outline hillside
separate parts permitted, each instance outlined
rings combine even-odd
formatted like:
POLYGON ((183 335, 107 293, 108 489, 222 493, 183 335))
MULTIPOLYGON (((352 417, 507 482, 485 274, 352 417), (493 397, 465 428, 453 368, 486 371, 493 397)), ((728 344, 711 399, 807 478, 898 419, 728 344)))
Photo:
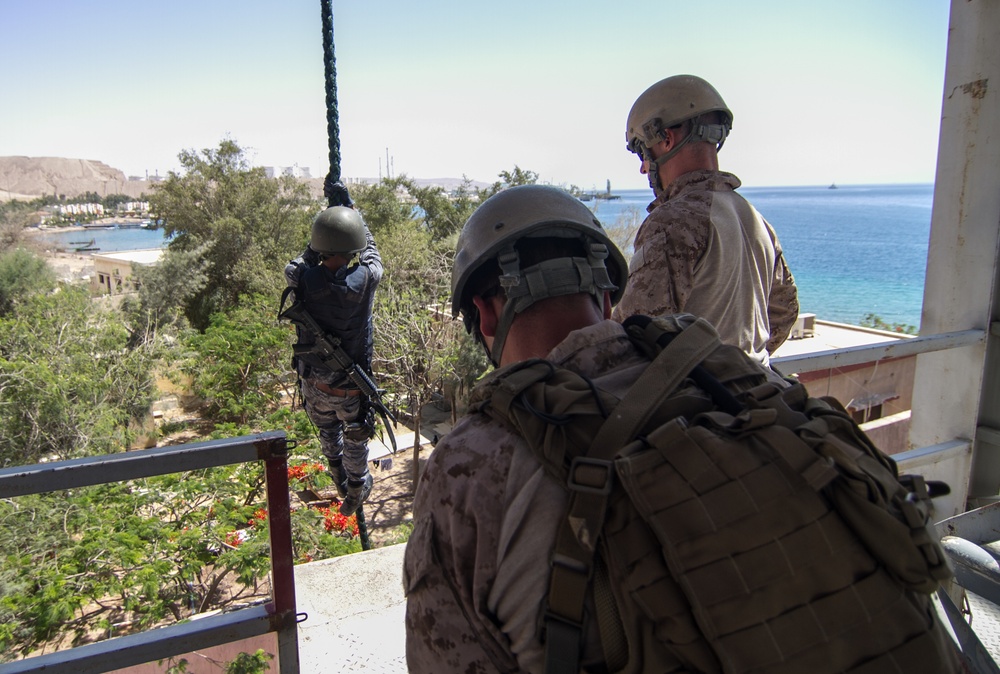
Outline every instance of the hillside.
POLYGON ((29 200, 48 194, 64 195, 71 198, 86 192, 93 192, 99 195, 121 193, 136 197, 150 190, 150 183, 145 180, 128 180, 123 172, 97 160, 44 157, 9 156, 0 158, 0 200, 29 200))
MULTIPOLYGON (((137 198, 151 193, 155 181, 128 179, 123 172, 97 160, 45 157, 8 156, 0 158, 0 201, 15 200, 30 200, 46 195, 56 194, 71 198, 87 192, 92 192, 102 197, 108 194, 124 194, 137 198)), ((419 187, 440 186, 447 190, 454 190, 462 185, 463 179, 445 178, 417 179, 413 180, 419 187)), ((304 179, 313 196, 322 198, 323 178, 304 179)), ((378 183, 376 178, 344 178, 347 183, 378 183)), ((486 187, 488 183, 473 180, 472 186, 476 188, 486 187)))

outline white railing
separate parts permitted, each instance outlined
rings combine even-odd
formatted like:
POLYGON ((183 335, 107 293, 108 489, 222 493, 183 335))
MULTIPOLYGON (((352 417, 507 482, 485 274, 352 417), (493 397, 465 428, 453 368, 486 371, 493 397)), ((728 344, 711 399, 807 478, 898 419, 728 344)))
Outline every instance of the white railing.
POLYGON ((783 373, 798 373, 813 372, 840 367, 870 363, 890 358, 897 358, 931 352, 981 344, 986 340, 986 330, 967 330, 954 332, 922 336, 903 340, 899 339, 859 346, 774 358, 769 362, 783 373))

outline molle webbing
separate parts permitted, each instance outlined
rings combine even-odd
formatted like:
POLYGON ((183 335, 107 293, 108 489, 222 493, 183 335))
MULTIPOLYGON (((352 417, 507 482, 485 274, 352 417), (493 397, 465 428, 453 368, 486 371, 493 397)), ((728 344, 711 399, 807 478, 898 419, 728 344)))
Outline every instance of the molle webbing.
POLYGON ((893 461, 877 451, 836 402, 811 398, 799 383, 783 387, 767 381, 760 366, 734 347, 720 345, 709 324, 684 316, 624 323, 637 348, 657 357, 620 403, 579 375, 541 360, 499 370, 477 392, 475 409, 511 425, 534 449, 548 472, 570 492, 569 507, 555 544, 545 624, 548 672, 578 672, 585 596, 605 568, 619 615, 600 610, 605 598, 595 589, 601 636, 624 632, 627 642, 604 645, 613 672, 657 671, 792 674, 957 671, 954 654, 927 596, 951 572, 930 525, 930 499, 919 475, 900 483, 893 461), (701 379, 720 379, 741 404, 737 415, 722 411, 688 377, 696 368, 701 379))

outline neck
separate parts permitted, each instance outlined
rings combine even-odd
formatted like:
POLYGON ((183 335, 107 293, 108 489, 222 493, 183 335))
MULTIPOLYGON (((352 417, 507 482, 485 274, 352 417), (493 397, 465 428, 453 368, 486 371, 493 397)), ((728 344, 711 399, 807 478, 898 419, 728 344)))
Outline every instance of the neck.
POLYGON ((719 170, 718 156, 715 147, 708 143, 700 142, 685 146, 676 155, 659 167, 659 176, 664 190, 676 179, 688 173, 699 170, 719 170))
POLYGON ((605 319, 591 295, 581 294, 569 296, 548 299, 537 303, 519 315, 512 325, 501 355, 501 366, 536 358, 544 358, 573 331, 594 325, 605 319))

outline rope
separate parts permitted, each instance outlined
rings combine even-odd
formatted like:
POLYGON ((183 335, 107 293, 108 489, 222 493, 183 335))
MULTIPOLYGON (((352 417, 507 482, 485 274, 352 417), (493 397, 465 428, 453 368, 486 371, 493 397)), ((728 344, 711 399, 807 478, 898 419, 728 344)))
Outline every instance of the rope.
MULTIPOLYGON (((330 169, 325 181, 325 187, 341 181, 341 163, 338 109, 336 83, 336 61, 334 49, 333 0, 321 0, 325 78, 327 121, 327 127, 329 143, 329 161, 330 169)), ((340 205, 340 200, 335 201, 327 188, 325 190, 329 206, 340 205)))

